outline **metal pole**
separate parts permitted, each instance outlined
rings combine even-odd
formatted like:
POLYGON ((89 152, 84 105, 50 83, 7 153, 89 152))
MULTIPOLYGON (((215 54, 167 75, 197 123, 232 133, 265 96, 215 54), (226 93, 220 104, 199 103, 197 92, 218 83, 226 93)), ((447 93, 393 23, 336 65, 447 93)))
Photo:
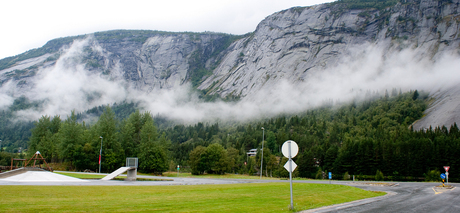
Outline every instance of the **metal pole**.
POLYGON ((446 170, 446 185, 448 185, 448 174, 449 174, 446 170))
POLYGON ((262 152, 261 161, 260 176, 260 180, 262 177, 263 169, 262 165, 263 167, 263 155, 264 141, 264 127, 260 128, 263 130, 263 135, 262 146, 262 150, 261 154, 262 152))
POLYGON ((289 143, 288 147, 289 165, 289 169, 290 185, 290 192, 291 198, 290 209, 292 210, 294 209, 293 204, 293 198, 292 181, 292 166, 291 149, 291 143, 289 140, 288 144, 289 143))
POLYGON ((101 145, 99 159, 99 173, 101 173, 101 160, 102 148, 103 138, 104 137, 100 136, 101 140, 101 145))
POLYGON ((2 143, 1 145, 2 141, 1 139, 0 142, 0 152, 2 152, 2 145, 1 147, 2 143))

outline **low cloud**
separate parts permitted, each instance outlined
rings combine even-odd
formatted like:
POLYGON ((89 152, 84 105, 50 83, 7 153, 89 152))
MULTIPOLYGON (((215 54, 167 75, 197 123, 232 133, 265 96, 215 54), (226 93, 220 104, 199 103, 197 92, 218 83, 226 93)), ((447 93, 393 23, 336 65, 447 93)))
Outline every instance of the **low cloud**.
POLYGON ((84 65, 80 63, 81 58, 84 47, 87 47, 92 38, 74 42, 70 48, 66 50, 52 67, 41 69, 32 83, 34 86, 26 95, 31 101, 44 101, 40 109, 30 109, 17 112, 18 118, 35 120, 44 115, 69 115, 72 109, 80 112, 96 106, 122 101, 126 98, 127 92, 123 81, 112 81, 108 80, 108 76, 101 75, 100 73, 91 73, 85 69, 84 65))
MULTIPOLYGON (((219 101, 210 103, 200 101, 196 94, 192 93, 190 85, 185 85, 168 90, 164 89, 146 93, 131 88, 128 82, 121 80, 112 80, 107 76, 97 73, 92 73, 85 69, 83 64, 77 63, 84 47, 88 46, 90 39, 81 41, 77 41, 63 54, 54 66, 40 71, 34 87, 28 94, 28 98, 32 100, 45 100, 41 109, 31 109, 17 112, 17 115, 23 119, 35 120, 44 115, 60 115, 65 118, 73 110, 81 112, 96 106, 107 104, 119 103, 125 100, 139 102, 142 107, 155 115, 159 114, 176 121, 186 123, 222 121, 244 121, 275 116, 282 113, 297 113, 320 106, 326 101, 331 101, 344 103, 358 98, 363 98, 367 92, 377 91, 381 94, 394 88, 404 91, 416 90, 434 91, 460 83, 460 76, 457 71, 460 66, 460 60, 456 54, 447 53, 441 56, 435 61, 429 58, 421 58, 420 50, 406 49, 388 54, 383 46, 368 44, 351 49, 349 53, 344 55, 336 66, 308 74, 303 82, 290 82, 281 79, 276 86, 270 87, 266 86, 261 90, 235 103, 230 103, 219 101)), ((11 104, 13 99, 9 93, 0 90, 1 107, 11 104)))
MULTIPOLYGON (((407 49, 402 51, 386 53, 384 47, 378 45, 366 44, 350 50, 349 54, 344 54, 337 66, 311 73, 306 77, 304 82, 290 82, 286 80, 280 80, 275 87, 266 87, 236 103, 217 102, 213 103, 201 103, 196 99, 192 99, 186 102, 180 102, 186 93, 186 88, 180 92, 163 92, 161 96, 146 103, 146 108, 152 112, 162 114, 170 118, 186 122, 191 122, 215 120, 226 121, 245 121, 262 118, 267 118, 284 113, 299 113, 322 105, 326 102, 345 103, 355 100, 361 100, 369 93, 378 93, 383 95, 386 90, 390 93, 393 88, 404 92, 417 89, 429 92, 447 88, 460 83, 460 75, 456 74, 460 65, 460 59, 454 54, 447 53, 441 56, 435 61, 429 58, 421 58, 420 50, 407 49)), ((149 99, 143 98, 144 101, 149 99)))

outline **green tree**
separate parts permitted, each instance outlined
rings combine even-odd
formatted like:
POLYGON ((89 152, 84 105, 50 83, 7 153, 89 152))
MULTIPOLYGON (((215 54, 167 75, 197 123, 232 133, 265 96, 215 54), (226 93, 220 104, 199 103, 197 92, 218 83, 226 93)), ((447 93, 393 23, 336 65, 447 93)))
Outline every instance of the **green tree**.
POLYGON ((124 155, 127 157, 132 157, 137 155, 137 146, 138 146, 135 142, 135 128, 132 123, 125 120, 120 132, 120 142, 121 142, 124 149, 124 155))
POLYGON ((31 135, 29 139, 29 149, 33 151, 32 153, 35 153, 35 151, 40 151, 42 155, 46 158, 49 163, 53 157, 57 157, 55 142, 57 142, 52 139, 54 134, 58 131, 59 127, 55 128, 52 127, 52 123, 49 116, 43 116, 37 121, 39 122, 34 122, 35 127, 31 131, 31 135))
POLYGON ((333 171, 334 167, 333 165, 338 155, 338 147, 334 145, 335 146, 330 146, 328 150, 327 150, 325 154, 324 159, 323 169, 331 171, 333 171))
POLYGON ((75 152, 79 152, 79 146, 83 145, 82 137, 84 128, 81 124, 77 123, 77 119, 74 111, 72 111, 70 116, 64 122, 63 121, 59 130, 60 146, 59 144, 60 150, 60 155, 64 161, 68 161, 67 160, 71 162, 71 165, 75 166, 74 163, 76 159, 75 158, 81 155, 75 152))
POLYGON ((228 169, 229 164, 227 163, 228 157, 227 152, 222 145, 221 145, 217 143, 213 143, 206 148, 205 156, 207 167, 206 171, 210 174, 224 174, 228 169))
POLYGON ((139 156, 140 166, 139 165, 140 170, 144 172, 157 174, 161 175, 163 172, 167 171, 168 167, 167 157, 165 152, 163 148, 157 143, 153 143, 152 145, 143 144, 141 145, 142 151, 141 151, 139 156))
POLYGON ((417 90, 415 90, 413 94, 412 99, 415 100, 419 97, 419 94, 417 90))
POLYGON ((271 131, 267 131, 267 137, 266 139, 268 147, 273 153, 277 153, 278 152, 278 148, 276 142, 276 138, 275 134, 271 131))
POLYGON ((117 121, 114 113, 109 106, 107 106, 96 124, 96 128, 98 133, 103 137, 102 158, 103 159, 101 163, 104 171, 110 172, 114 171, 120 167, 121 167, 124 162, 125 158, 123 149, 120 142, 118 140, 117 121))
POLYGON ((198 146, 192 150, 189 154, 189 162, 188 162, 191 168, 191 173, 194 175, 199 175, 204 173, 206 169, 205 157, 204 157, 206 152, 206 148, 202 146, 198 146))
POLYGON ((166 157, 165 147, 159 143, 158 135, 155 125, 154 127, 153 119, 146 121, 144 125, 141 129, 140 134, 141 142, 139 156, 139 167, 142 171, 151 173, 160 174, 167 171, 168 167, 167 156, 166 157))
POLYGON ((441 176, 441 172, 437 170, 432 170, 428 172, 425 175, 425 181, 429 182, 432 181, 434 182, 441 181, 440 174, 441 176))
POLYGON ((343 180, 350 180, 350 176, 348 172, 345 172, 344 177, 343 175, 343 180))
POLYGON ((384 180, 384 176, 382 172, 379 170, 378 169, 375 176, 375 180, 378 181, 383 181, 384 180))
POLYGON ((299 168, 298 167, 299 174, 301 177, 314 178, 314 176, 317 170, 317 167, 315 167, 315 161, 313 153, 309 150, 307 151, 305 151, 298 156, 297 159, 299 159, 295 162, 297 163, 299 168))
POLYGON ((239 151, 236 149, 232 147, 228 147, 230 148, 227 148, 228 160, 227 159, 229 169, 234 173, 235 173, 237 167, 239 156, 239 151))
MULTIPOLYGON (((270 171, 269 176, 272 177, 273 177, 273 171, 276 170, 279 165, 278 166, 278 161, 275 155, 270 154, 268 159, 267 160, 267 166, 266 171, 270 171)), ((268 172, 266 172, 267 177, 268 176, 268 172)))
MULTIPOLYGON (((99 167, 99 152, 101 147, 101 143, 100 134, 98 133, 98 129, 97 125, 92 125, 94 126, 88 127, 83 131, 83 138, 84 144, 81 146, 83 146, 81 150, 84 153, 80 156, 85 158, 81 160, 79 162, 81 169, 89 169, 93 171, 98 171, 99 167)), ((102 164, 103 162, 105 166, 105 159, 102 159, 102 164)))

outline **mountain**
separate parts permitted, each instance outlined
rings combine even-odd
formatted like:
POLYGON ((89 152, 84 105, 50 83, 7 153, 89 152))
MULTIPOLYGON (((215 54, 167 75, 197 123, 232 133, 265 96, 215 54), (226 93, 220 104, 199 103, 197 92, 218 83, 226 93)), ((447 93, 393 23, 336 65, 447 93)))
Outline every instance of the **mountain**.
POLYGON ((254 32, 241 36, 217 33, 179 33, 155 31, 115 30, 52 40, 40 48, 0 60, 0 108, 9 106, 21 96, 37 103, 37 107, 16 111, 18 119, 33 120, 43 115, 68 115, 72 109, 82 111, 105 104, 119 103, 125 101, 139 102, 143 109, 183 122, 194 122, 209 119, 244 121, 284 113, 296 113, 331 102, 335 104, 363 99, 373 93, 383 94, 391 90, 424 90, 431 93, 433 104, 426 112, 426 116, 413 125, 417 129, 441 125, 449 126, 454 122, 459 122, 458 85, 460 78, 456 69, 460 63, 459 56, 460 0, 393 0, 389 1, 369 0, 343 0, 335 2, 307 7, 296 7, 275 13, 262 20, 254 32), (203 100, 215 100, 215 102, 203 102, 203 100))

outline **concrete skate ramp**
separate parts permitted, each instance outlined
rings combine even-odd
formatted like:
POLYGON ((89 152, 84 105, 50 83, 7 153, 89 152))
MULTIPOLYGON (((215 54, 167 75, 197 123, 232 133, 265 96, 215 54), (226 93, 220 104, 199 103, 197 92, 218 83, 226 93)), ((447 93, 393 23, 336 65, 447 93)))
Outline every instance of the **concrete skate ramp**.
POLYGON ((119 175, 120 175, 129 170, 134 169, 136 168, 132 167, 120 167, 120 168, 106 176, 107 177, 105 177, 100 180, 110 180, 118 176, 119 175))
POLYGON ((52 172, 44 171, 27 171, 27 172, 8 177, 6 178, 0 179, 0 181, 7 181, 28 182, 48 182, 46 181, 55 182, 83 182, 87 180, 82 180, 80 179, 67 176, 58 174, 52 172))

